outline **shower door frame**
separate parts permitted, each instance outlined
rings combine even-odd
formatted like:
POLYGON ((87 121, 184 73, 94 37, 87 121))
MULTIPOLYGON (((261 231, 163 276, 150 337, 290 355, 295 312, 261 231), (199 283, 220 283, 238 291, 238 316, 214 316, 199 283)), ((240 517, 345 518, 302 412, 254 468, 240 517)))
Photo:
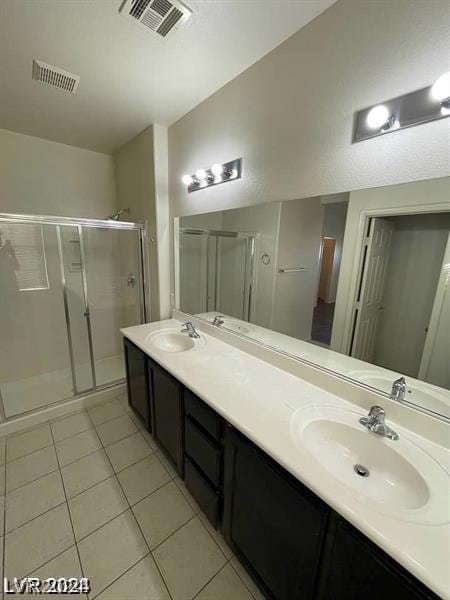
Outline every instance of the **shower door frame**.
MULTIPOLYGON (((147 262, 146 243, 147 239, 146 224, 142 222, 134 222, 42 215, 0 213, 0 223, 47 225, 55 225, 61 274, 62 296, 66 326, 71 375, 74 394, 69 397, 61 399, 58 403, 117 386, 123 383, 126 379, 120 379, 106 384, 96 385, 95 361, 90 320, 89 303, 85 257, 85 251, 83 243, 83 227, 118 230, 138 231, 138 268, 142 284, 139 302, 139 309, 141 325, 147 321, 150 292, 147 277, 147 262), (86 326, 87 330, 92 378, 92 386, 79 392, 77 386, 70 319, 61 240, 61 227, 76 227, 80 242, 81 262, 81 273, 85 307, 86 326)), ((18 415, 6 418, 2 413, 3 420, 16 419, 18 415)), ((0 412, 3 412, 3 402, 0 402, 0 412)))

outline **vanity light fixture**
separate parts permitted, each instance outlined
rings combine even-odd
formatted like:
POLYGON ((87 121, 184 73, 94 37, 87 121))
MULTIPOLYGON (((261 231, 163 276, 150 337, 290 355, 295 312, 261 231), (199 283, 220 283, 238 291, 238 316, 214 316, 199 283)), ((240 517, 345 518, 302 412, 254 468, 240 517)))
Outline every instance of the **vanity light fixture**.
POLYGON ((445 116, 446 115, 450 114, 450 72, 446 72, 438 78, 431 88, 431 95, 434 100, 440 103, 441 107, 441 114, 445 116))
POLYGON ((355 123, 352 142, 360 141, 397 130, 450 116, 450 71, 440 76, 433 85, 392 99, 359 111, 355 114, 355 123))
POLYGON ((240 158, 229 162, 221 164, 217 163, 213 164, 210 168, 206 169, 201 168, 196 171, 195 175, 186 174, 182 176, 182 183, 187 186, 187 191, 190 193, 197 190, 204 189, 208 187, 240 178, 242 171, 242 159, 240 158))
POLYGON ((377 105, 371 109, 367 115, 366 121, 368 128, 383 132, 387 131, 393 128, 398 128, 398 122, 393 114, 390 114, 388 108, 384 105, 377 105))

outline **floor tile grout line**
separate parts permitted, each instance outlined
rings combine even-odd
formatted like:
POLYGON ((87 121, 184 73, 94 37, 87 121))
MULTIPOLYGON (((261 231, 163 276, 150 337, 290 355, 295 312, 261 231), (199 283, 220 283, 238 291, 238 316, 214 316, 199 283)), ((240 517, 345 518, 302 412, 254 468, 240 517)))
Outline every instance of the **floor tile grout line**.
POLYGON ((24 577, 29 577, 34 573, 54 560, 75 546, 75 544, 71 544, 71 545, 65 548, 60 552, 59 552, 54 556, 53 556, 48 560, 36 567, 30 572, 24 575, 24 577))
POLYGON ((116 582, 127 573, 142 561, 146 558, 150 556, 154 562, 153 556, 152 558, 151 553, 150 551, 142 557, 122 573, 105 587, 100 590, 95 596, 89 596, 89 600, 93 600, 96 598, 101 594, 107 590, 116 582))
MULTIPOLYGON (((150 553, 151 553, 151 550, 145 536, 139 523, 134 513, 119 479, 116 474, 116 476, 119 484, 126 499, 126 501, 129 507, 130 513, 132 516, 150 553)), ((158 564, 152 555, 154 561, 161 578, 166 589, 170 599, 173 600, 173 598, 171 594, 167 583, 163 576, 158 564)), ((105 449, 105 453, 114 471, 112 463, 105 449)), ((100 439, 101 442, 103 446, 103 441, 100 439)))
POLYGON ((20 489, 45 477, 59 470, 59 467, 56 467, 48 472, 33 479, 14 488, 10 490, 6 491, 6 495, 10 495, 11 493, 15 492, 20 489))
MULTIPOLYGON (((29 482, 27 483, 31 483, 56 471, 59 470, 62 481, 65 497, 66 498, 65 502, 68 506, 68 510, 75 542, 74 544, 76 547, 81 568, 83 569, 78 549, 78 543, 93 533, 119 516, 130 510, 145 542, 149 551, 146 555, 142 557, 133 565, 99 592, 95 597, 96 597, 110 586, 121 577, 145 558, 150 555, 160 575, 170 597, 172 598, 165 579, 153 554, 153 552, 179 530, 196 517, 199 517, 199 521, 221 553, 224 557, 225 563, 202 587, 195 595, 195 599, 207 585, 229 564, 247 590, 254 599, 254 596, 242 578, 233 566, 231 562, 234 556, 234 555, 228 558, 212 534, 199 516, 201 514, 201 510, 194 508, 185 493, 176 480, 177 475, 173 476, 157 455, 160 449, 154 442, 152 444, 143 434, 148 432, 144 429, 140 428, 137 423, 134 422, 130 415, 128 415, 133 422, 137 430, 121 439, 117 440, 106 446, 104 444, 97 432, 96 427, 93 423, 89 413, 86 410, 86 413, 93 426, 92 428, 100 440, 101 448, 98 449, 70 463, 61 467, 58 456, 56 456, 58 465, 59 465, 58 469, 29 482), (62 468, 70 465, 100 450, 104 450, 107 458, 114 472, 106 478, 99 482, 97 482, 85 490, 70 498, 70 500, 80 495, 103 482, 114 477, 120 487, 126 501, 128 508, 116 515, 111 519, 85 536, 79 540, 76 540, 69 505, 69 500, 66 493, 63 479, 62 478, 62 468), (193 516, 188 520, 152 549, 151 550, 134 513, 133 508, 134 507, 171 482, 174 482, 178 490, 179 490, 194 512, 193 516), (154 456, 169 476, 169 480, 133 504, 130 503, 120 482, 118 475, 125 470, 135 465, 140 462, 149 458, 149 456, 154 456), (124 467, 118 471, 116 471, 106 451, 108 447, 116 443, 125 439, 131 435, 135 435, 138 431, 149 447, 151 452, 148 456, 139 459, 133 463, 124 467)), ((19 526, 20 527, 31 521, 52 509, 65 503, 63 502, 56 505, 47 511, 45 511, 36 517, 19 526)), ((80 434, 91 429, 91 428, 76 433, 61 441, 65 441, 65 440, 80 434)), ((68 548, 59 553, 44 564, 46 564, 68 550, 68 548)), ((8 493, 10 493, 26 485, 25 484, 8 493)), ((53 445, 56 453, 56 444, 54 440, 53 445)), ((54 439, 52 429, 50 428, 53 441, 54 439)), ((6 461, 3 466, 6 473, 6 461)), ((5 489, 6 487, 6 476, 5 478, 5 489)), ((104 404, 108 404, 107 400, 104 404)), ((74 413, 78 415, 82 413, 74 413)), ((113 418, 107 422, 114 420, 113 418)), ((5 492, 5 500, 6 498, 6 490, 5 492)), ((180 478, 180 483, 183 483, 180 478)), ((120 418, 119 416, 114 418, 120 418)), ((5 518, 5 512, 4 514, 4 520, 5 518)), ((4 539, 6 536, 5 532, 4 539)), ((41 450, 39 449, 35 451, 41 450)), ((5 560, 4 556, 3 560, 5 560)))
POLYGON ((226 568, 229 563, 229 560, 226 560, 225 564, 207 581, 193 597, 192 600, 195 600, 198 596, 211 582, 217 575, 222 572, 222 570, 226 568))
MULTIPOLYGON (((63 443, 70 439, 74 438, 75 436, 80 435, 83 433, 94 430, 96 434, 95 427, 88 427, 88 428, 80 430, 75 433, 71 434, 66 437, 54 441, 55 447, 59 444, 63 443)), ((78 413, 81 414, 83 413, 78 413)))
MULTIPOLYGON (((94 483, 82 491, 78 492, 72 496, 68 497, 68 501, 80 495, 115 475, 117 476, 128 468, 134 466, 140 462, 147 459, 151 456, 155 456, 155 457, 163 468, 167 471, 167 470, 156 455, 157 451, 154 452, 144 457, 116 472, 114 471, 102 479, 94 483)), ((106 452, 103 446, 96 450, 70 463, 59 468, 57 468, 39 477, 17 487, 7 492, 6 493, 5 498, 11 494, 24 487, 58 471, 60 471, 62 477, 62 472, 65 467, 70 466, 81 460, 98 452, 106 452)), ((170 481, 173 480, 169 472, 170 481)), ((133 504, 133 505, 140 501, 140 500, 133 504)))
MULTIPOLYGON (((100 447, 85 455, 80 457, 73 461, 64 465, 62 465, 54 469, 53 469, 47 473, 18 486, 8 491, 6 491, 6 495, 8 495, 13 492, 29 484, 39 480, 48 475, 53 473, 58 470, 62 470, 61 471, 67 467, 72 465, 79 461, 84 459, 96 453, 96 452, 105 451, 106 454, 106 448, 108 448, 116 442, 112 442, 114 443, 105 447, 102 443, 101 447, 100 447)), ((118 471, 114 471, 115 474, 121 473, 123 471, 129 467, 130 467, 145 459, 152 455, 157 453, 157 450, 153 450, 146 440, 144 439, 149 446, 152 451, 150 454, 145 457, 141 459, 139 459, 133 463, 131 463, 118 471)), ((58 456, 57 454, 56 447, 53 443, 51 446, 47 446, 47 448, 52 446, 55 448, 55 452, 57 460, 58 460, 58 456)), ((122 439, 117 441, 121 441, 127 438, 120 438, 122 439)), ((75 495, 79 495, 77 494, 82 493, 84 492, 80 492, 75 495)), ((129 435, 135 435, 133 434, 135 433, 131 434, 129 435)), ((6 467, 6 462, 4 466, 6 467)), ((38 449, 36 452, 39 451, 38 449)), ((97 484, 92 484, 95 485, 97 484)), ((90 488, 85 488, 88 489, 90 488)))
POLYGON ((46 445, 29 452, 23 455, 18 457, 11 460, 6 460, 5 464, 9 465, 30 455, 55 445, 52 441, 51 443, 47 444, 46 445))
POLYGON ((175 534, 180 531, 183 527, 192 521, 197 517, 198 517, 198 514, 194 514, 186 520, 183 524, 178 527, 168 535, 165 539, 160 542, 150 550, 152 554, 161 546, 166 542, 175 534))
MULTIPOLYGON (((64 480, 60 466, 59 459, 56 450, 56 445, 55 447, 55 453, 57 458, 57 462, 61 479, 64 494, 66 502, 67 510, 72 530, 73 537, 75 544, 78 558, 82 576, 84 577, 84 571, 82 562, 77 543, 76 542, 75 530, 74 527, 71 513, 70 508, 67 497, 66 489, 65 485, 64 480)), ((55 441, 54 438, 52 428, 51 430, 53 441, 55 441)))
MULTIPOLYGON (((65 498, 64 500, 45 510, 39 514, 31 518, 10 530, 6 533, 5 531, 5 536, 10 534, 28 524, 34 521, 40 517, 46 514, 52 510, 61 506, 66 502, 65 498)), ((5 525, 6 527, 6 523, 5 521, 5 525)))
MULTIPOLYGON (((3 488, 4 496, 3 524, 3 541, 2 539, 3 547, 3 576, 6 576, 5 572, 6 558, 6 530, 5 532, 6 524, 6 496, 25 486, 51 474, 58 472, 60 476, 64 494, 65 498, 63 502, 59 503, 46 511, 24 523, 10 532, 11 533, 26 524, 32 521, 53 509, 66 503, 69 517, 71 524, 74 541, 74 543, 37 567, 31 572, 33 572, 50 562, 74 546, 76 547, 78 558, 82 572, 83 574, 83 567, 79 553, 74 531, 73 524, 65 488, 64 480, 62 476, 62 472, 58 457, 56 450, 56 446, 53 431, 51 425, 52 422, 49 420, 29 430, 30 431, 37 429, 42 426, 47 425, 49 426, 50 431, 52 438, 52 444, 36 450, 33 452, 36 452, 45 448, 52 446, 54 450, 58 467, 43 475, 11 490, 7 494, 6 489, 7 482, 6 481, 6 470, 7 464, 6 457, 7 447, 6 449, 8 437, 5 435, 5 462, 2 466, 4 470, 4 484, 3 488)), ((98 435, 92 422, 87 412, 88 411, 80 411, 69 416, 69 417, 78 414, 86 413, 92 425, 92 427, 72 435, 77 435, 78 433, 82 433, 90 429, 94 429, 95 433, 98 435)), ((70 436, 61 441, 67 439, 74 436, 70 436)), ((109 477, 115 476, 115 472, 109 477)), ((104 447, 102 443, 102 448, 104 451, 104 447)), ((3 597, 3 591, 2 594, 3 597)))
POLYGON ((127 507, 97 527, 79 539, 75 538, 75 542, 76 544, 80 543, 92 534, 98 531, 103 527, 109 524, 113 521, 118 517, 122 516, 122 515, 130 510, 130 509, 131 508, 127 507))

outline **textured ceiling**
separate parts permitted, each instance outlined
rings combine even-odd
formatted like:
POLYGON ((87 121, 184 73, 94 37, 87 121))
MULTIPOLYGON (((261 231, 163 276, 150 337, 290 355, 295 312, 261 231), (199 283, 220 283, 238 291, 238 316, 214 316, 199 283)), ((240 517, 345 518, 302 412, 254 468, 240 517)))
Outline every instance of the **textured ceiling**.
POLYGON ((171 37, 162 39, 124 18, 118 13, 122 0, 0 0, 0 127, 72 145, 109 153, 115 150, 151 123, 171 124, 271 50, 330 6, 336 0, 186 0, 193 11, 191 19, 171 37), (77 94, 72 95, 45 86, 31 79, 33 57, 82 76, 77 94))

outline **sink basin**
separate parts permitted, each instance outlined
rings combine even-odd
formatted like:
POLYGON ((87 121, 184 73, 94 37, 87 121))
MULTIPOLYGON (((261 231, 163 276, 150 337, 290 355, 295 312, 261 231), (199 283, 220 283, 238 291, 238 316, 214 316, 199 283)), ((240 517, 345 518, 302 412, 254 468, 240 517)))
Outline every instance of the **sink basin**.
POLYGON ((224 320, 224 327, 233 331, 240 333, 244 335, 248 335, 252 330, 253 329, 243 324, 239 321, 236 321, 226 318, 224 320))
POLYGON ((291 435, 298 448, 304 449, 333 477, 348 487, 361 498, 383 512, 405 519, 433 523, 447 521, 449 514, 446 499, 448 487, 448 475, 434 459, 400 433, 400 440, 394 441, 380 437, 364 428, 358 421, 363 413, 330 406, 316 406, 299 409, 291 418, 291 435))
MULTIPOLYGON (((443 393, 435 389, 431 386, 420 385, 420 383, 415 381, 411 384, 406 377, 407 385, 407 389, 406 400, 420 406, 444 416, 450 419, 450 395, 447 393, 443 393)), ((384 374, 370 371, 351 371, 348 376, 359 380, 371 386, 384 391, 390 393, 393 381, 396 377, 394 373, 391 379, 384 374)))
POLYGON ((176 353, 185 352, 193 349, 196 345, 196 339, 190 338, 188 335, 180 333, 177 329, 170 330, 161 330, 149 335, 145 341, 159 350, 170 353, 176 353))

